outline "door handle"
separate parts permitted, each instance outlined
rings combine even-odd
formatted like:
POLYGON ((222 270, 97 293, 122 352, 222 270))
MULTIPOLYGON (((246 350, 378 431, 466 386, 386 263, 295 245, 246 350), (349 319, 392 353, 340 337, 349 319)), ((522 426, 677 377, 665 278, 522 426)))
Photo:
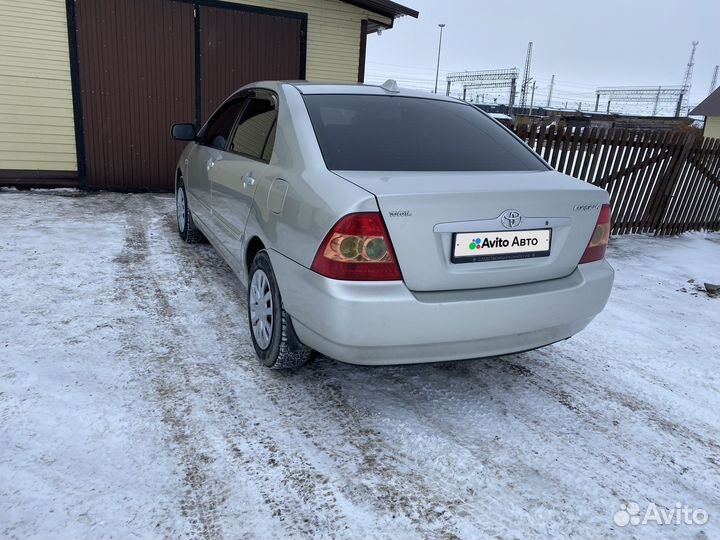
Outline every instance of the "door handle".
POLYGON ((206 169, 207 167, 207 171, 209 171, 215 166, 215 162, 214 158, 210 158, 207 162, 206 169))
POLYGON ((242 177, 243 185, 244 188, 250 187, 254 186, 254 185, 256 181, 252 176, 251 174, 247 174, 242 177))

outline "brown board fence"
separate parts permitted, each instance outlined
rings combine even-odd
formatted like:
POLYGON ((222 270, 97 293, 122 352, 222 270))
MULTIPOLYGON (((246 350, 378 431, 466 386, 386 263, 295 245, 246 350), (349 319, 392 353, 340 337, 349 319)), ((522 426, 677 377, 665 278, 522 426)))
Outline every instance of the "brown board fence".
POLYGON ((608 190, 613 208, 613 234, 652 233, 659 235, 676 234, 690 230, 720 230, 720 139, 705 139, 695 131, 652 131, 609 128, 539 127, 521 123, 513 128, 514 132, 555 169, 608 190))

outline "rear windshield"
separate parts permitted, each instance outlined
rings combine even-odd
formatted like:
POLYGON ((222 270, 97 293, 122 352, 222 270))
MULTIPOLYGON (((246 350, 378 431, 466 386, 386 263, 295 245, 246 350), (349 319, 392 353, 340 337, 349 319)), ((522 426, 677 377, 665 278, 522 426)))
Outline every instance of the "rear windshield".
POLYGON ((498 124, 473 107, 465 104, 431 99, 391 96, 337 94, 333 95, 303 95, 327 167, 331 170, 395 171, 543 171, 548 169, 534 153, 498 124))

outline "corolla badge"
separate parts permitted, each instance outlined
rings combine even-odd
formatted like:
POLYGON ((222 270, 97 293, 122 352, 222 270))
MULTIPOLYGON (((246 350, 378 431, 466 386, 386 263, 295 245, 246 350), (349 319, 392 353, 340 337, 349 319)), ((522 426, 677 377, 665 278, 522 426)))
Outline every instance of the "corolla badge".
POLYGON ((523 219, 521 215, 517 210, 510 209, 503 212, 500 217, 501 223, 504 227, 508 229, 512 229, 518 227, 521 223, 523 219))

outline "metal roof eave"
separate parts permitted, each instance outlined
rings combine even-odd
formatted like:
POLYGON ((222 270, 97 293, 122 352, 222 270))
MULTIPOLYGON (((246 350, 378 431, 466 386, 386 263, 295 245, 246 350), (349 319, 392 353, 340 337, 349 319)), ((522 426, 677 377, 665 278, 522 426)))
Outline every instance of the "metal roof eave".
POLYGON ((375 20, 369 20, 368 29, 368 33, 372 33, 376 32, 380 29, 385 29, 392 28, 394 20, 401 16, 409 16, 417 19, 420 13, 416 10, 389 0, 339 0, 345 3, 373 12, 388 18, 392 21, 389 25, 375 20))

